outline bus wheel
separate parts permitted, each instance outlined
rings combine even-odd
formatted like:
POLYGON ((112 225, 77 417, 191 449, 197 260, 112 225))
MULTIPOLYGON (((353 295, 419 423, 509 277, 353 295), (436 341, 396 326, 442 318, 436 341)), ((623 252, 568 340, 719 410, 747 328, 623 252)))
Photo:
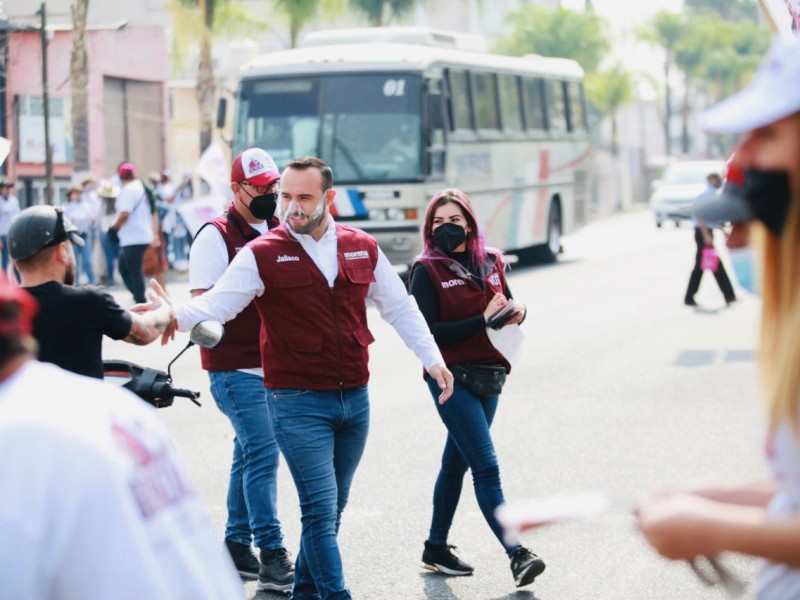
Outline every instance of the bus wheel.
POLYGON ((557 201, 553 200, 550 204, 548 215, 547 236, 547 242, 540 246, 536 247, 538 262, 550 263, 555 262, 562 250, 561 243, 562 225, 560 205, 557 201))

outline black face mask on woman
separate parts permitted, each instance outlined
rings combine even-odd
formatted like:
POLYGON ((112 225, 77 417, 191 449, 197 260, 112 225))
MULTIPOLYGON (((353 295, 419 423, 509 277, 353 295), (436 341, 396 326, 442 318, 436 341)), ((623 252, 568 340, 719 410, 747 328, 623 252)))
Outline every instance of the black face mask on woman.
POLYGON ((788 173, 784 171, 763 171, 755 169, 746 169, 744 173, 745 183, 745 191, 744 198, 752 211, 755 218, 761 221, 775 236, 780 237, 787 218, 791 201, 790 182, 788 173))
POLYGON ((436 246, 446 252, 452 252, 466 241, 466 232, 464 228, 454 223, 445 223, 437 227, 433 232, 433 240, 436 246))
POLYGON ((277 193, 269 193, 267 194, 262 194, 252 197, 248 208, 253 216, 257 219, 262 220, 269 221, 273 218, 276 208, 277 193))

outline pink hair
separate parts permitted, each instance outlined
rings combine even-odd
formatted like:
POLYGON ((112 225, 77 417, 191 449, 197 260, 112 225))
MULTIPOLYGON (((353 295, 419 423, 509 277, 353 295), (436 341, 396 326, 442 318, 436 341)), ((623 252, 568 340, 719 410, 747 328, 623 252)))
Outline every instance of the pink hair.
MULTIPOLYGON (((437 209, 441 206, 452 203, 459 206, 466 220, 471 233, 466 239, 466 250, 475 265, 483 265, 486 259, 488 249, 485 235, 479 225, 473 208, 469 199, 461 190, 450 188, 437 193, 432 198, 427 207, 421 231, 423 248, 418 258, 442 258, 442 253, 435 246, 433 239, 433 219, 437 209)), ((493 253, 502 259, 502 255, 499 250, 491 249, 493 253)))

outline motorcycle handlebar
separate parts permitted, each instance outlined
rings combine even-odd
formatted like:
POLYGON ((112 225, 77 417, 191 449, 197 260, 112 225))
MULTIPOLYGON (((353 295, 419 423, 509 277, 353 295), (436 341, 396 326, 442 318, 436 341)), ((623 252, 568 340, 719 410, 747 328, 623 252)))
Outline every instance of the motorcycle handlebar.
POLYGON ((180 388, 171 388, 171 395, 174 397, 183 397, 189 399, 199 406, 202 405, 197 400, 200 396, 200 392, 196 392, 188 389, 180 388))

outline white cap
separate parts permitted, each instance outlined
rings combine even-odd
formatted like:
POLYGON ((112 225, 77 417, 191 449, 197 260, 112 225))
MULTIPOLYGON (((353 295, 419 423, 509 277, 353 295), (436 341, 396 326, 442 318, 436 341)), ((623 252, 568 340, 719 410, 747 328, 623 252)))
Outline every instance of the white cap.
POLYGON ((703 128, 707 131, 720 134, 743 133, 771 123, 800 111, 800 39, 779 37, 774 40, 768 53, 751 82, 747 87, 724 100, 704 113, 703 118, 703 128))

